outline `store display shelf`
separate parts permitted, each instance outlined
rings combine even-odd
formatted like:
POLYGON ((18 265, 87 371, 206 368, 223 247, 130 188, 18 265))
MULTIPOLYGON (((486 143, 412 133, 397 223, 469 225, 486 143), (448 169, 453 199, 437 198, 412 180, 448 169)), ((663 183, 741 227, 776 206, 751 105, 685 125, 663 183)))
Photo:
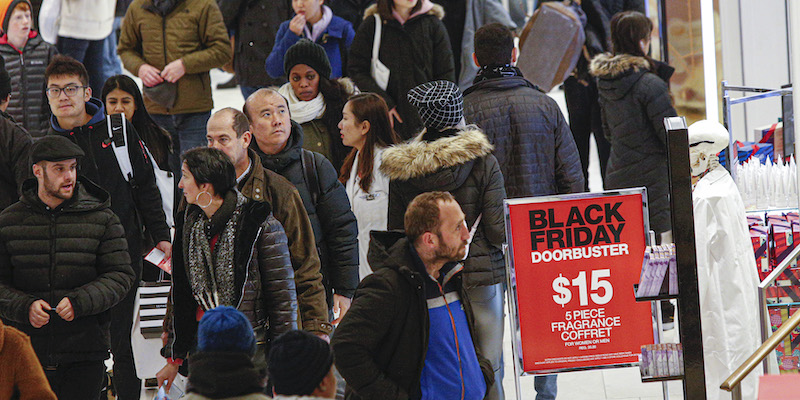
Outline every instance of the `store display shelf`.
POLYGON ((677 294, 663 294, 656 296, 650 296, 636 297, 636 292, 638 288, 638 284, 634 284, 633 287, 635 300, 640 302, 653 301, 663 300, 678 299, 680 296, 677 294))
POLYGON ((675 376, 653 377, 646 376, 642 376, 640 380, 644 383, 653 382, 661 382, 675 380, 680 380, 684 379, 685 375, 679 375, 675 376))

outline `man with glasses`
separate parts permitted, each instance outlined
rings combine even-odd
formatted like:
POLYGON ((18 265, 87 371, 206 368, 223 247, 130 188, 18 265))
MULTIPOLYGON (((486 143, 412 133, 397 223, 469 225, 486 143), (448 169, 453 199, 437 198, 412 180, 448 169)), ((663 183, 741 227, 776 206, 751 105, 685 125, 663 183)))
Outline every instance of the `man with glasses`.
MULTIPOLYGON (((80 146, 87 156, 80 166, 80 173, 111 194, 111 208, 119 218, 125 230, 132 267, 138 284, 142 271, 142 223, 149 233, 157 247, 171 256, 170 233, 161 204, 161 199, 150 160, 145 155, 139 138, 131 124, 125 121, 127 134, 125 139, 133 175, 129 183, 121 171, 102 103, 99 99, 93 98, 86 69, 81 63, 67 56, 58 55, 54 57, 45 72, 46 92, 52 113, 49 135, 59 135, 67 137, 80 146)), ((131 347, 131 334, 136 286, 135 284, 122 301, 112 309, 111 346, 114 357, 115 384, 120 399, 139 399, 141 384, 135 372, 131 347)))

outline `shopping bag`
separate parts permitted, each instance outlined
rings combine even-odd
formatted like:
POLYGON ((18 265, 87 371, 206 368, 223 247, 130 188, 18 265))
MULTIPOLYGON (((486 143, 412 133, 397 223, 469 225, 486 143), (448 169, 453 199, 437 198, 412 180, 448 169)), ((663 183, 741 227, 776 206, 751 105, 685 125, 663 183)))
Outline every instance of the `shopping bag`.
POLYGON ((157 372, 165 366, 165 361, 160 352, 163 345, 161 337, 163 321, 166 315, 168 299, 171 287, 170 281, 153 283, 143 282, 137 291, 134 309, 134 320, 131 341, 137 375, 141 379, 154 378, 157 372))

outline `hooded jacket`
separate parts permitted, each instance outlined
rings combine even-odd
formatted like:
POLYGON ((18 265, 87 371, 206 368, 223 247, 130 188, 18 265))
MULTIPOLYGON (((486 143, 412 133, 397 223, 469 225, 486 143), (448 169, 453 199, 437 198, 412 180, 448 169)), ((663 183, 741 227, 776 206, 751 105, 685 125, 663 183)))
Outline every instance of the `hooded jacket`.
POLYGON ((468 89, 464 96, 464 114, 468 123, 473 123, 481 127, 494 147, 494 154, 500 166, 508 198, 582 192, 584 188, 584 178, 576 145, 569 127, 555 101, 521 76, 515 76, 482 80, 468 89))
POLYGON ((19 200, 19 188, 25 179, 31 175, 31 166, 28 152, 32 142, 31 136, 7 114, 0 110, 0 211, 19 200))
POLYGON ((327 307, 319 260, 313 230, 299 193, 292 183, 276 173, 263 167, 261 158, 250 148, 247 153, 251 161, 251 172, 238 184, 242 194, 257 201, 265 201, 271 204, 274 216, 282 225, 286 233, 293 269, 299 309, 299 319, 302 329, 312 332, 330 334, 332 326, 328 321, 327 307))
MULTIPOLYGON (((86 112, 93 116, 87 124, 67 131, 60 127, 56 117, 52 116, 49 134, 65 136, 80 146, 86 155, 79 164, 79 173, 98 185, 110 194, 111 208, 117 216, 125 229, 130 253, 136 257, 142 254, 142 222, 156 244, 161 241, 170 241, 170 235, 162 205, 160 192, 156 184, 152 161, 145 154, 133 125, 126 121, 128 135, 126 141, 134 177, 134 185, 125 180, 109 140, 108 127, 102 101, 92 97, 86 104, 86 112)), ((133 262, 137 277, 141 275, 141 262, 133 262)))
POLYGON ((287 81, 282 72, 278 78, 271 78, 264 68, 265 62, 275 43, 276 35, 281 24, 293 15, 291 4, 291 0, 217 0, 221 12, 228 31, 236 31, 234 47, 234 67, 237 79, 242 86, 259 87, 278 86, 287 81))
POLYGON ((232 400, 270 400, 264 393, 264 378, 263 371, 259 371, 257 366, 253 364, 249 355, 245 353, 229 351, 215 351, 213 352, 199 352, 194 354, 189 369, 189 379, 187 387, 188 394, 182 399, 191 400, 209 400, 213 399, 232 400))
POLYGON ((180 59, 185 67, 185 75, 177 81, 176 101, 173 107, 168 109, 144 95, 145 108, 152 114, 167 115, 203 112, 208 112, 213 108, 213 104, 209 71, 230 61, 232 53, 229 37, 219 9, 214 0, 179 0, 170 12, 162 16, 153 4, 153 0, 135 0, 129 7, 121 27, 118 52, 126 69, 138 76, 139 68, 145 63, 161 70, 171 62, 180 59))
MULTIPOLYGON (((349 310, 338 327, 331 343, 334 351, 336 367, 347 382, 346 400, 370 399, 391 400, 409 399, 420 393, 420 380, 428 348, 429 328, 429 312, 424 288, 426 275, 416 267, 408 240, 402 232, 386 232, 372 231, 369 253, 369 262, 374 271, 361 282, 349 310)), ((467 292, 458 281, 460 295, 474 344, 474 323, 470 301, 467 292)), ((487 388, 493 383, 493 373, 490 363, 482 357, 476 347, 477 356, 487 388)), ((461 274, 456 274, 453 279, 461 280, 461 274)))
MULTIPOLYGON (((331 65, 331 71, 330 79, 340 78, 345 75, 347 63, 347 54, 352 42, 355 33, 352 24, 338 16, 334 15, 326 29, 319 36, 315 42, 324 48, 331 65)), ((265 67, 269 75, 273 77, 284 77, 284 56, 289 48, 300 40, 304 36, 298 36, 288 28, 292 20, 285 20, 279 27, 272 51, 266 60, 265 67)))
POLYGON ((381 43, 379 51, 379 60, 391 71, 386 91, 382 90, 371 75, 372 50, 375 30, 375 20, 373 15, 378 13, 376 4, 368 7, 364 14, 364 20, 360 25, 351 45, 348 63, 348 74, 361 91, 379 94, 387 103, 389 110, 396 108, 403 121, 400 125, 396 122, 394 128, 403 139, 408 139, 418 132, 422 124, 416 109, 408 101, 407 92, 420 84, 436 80, 447 80, 455 82, 455 71, 452 52, 446 29, 441 19, 445 15, 442 7, 434 4, 429 12, 412 17, 402 25, 395 19, 383 20, 381 43))
POLYGON ((593 58, 590 73, 597 78, 604 133, 612 146, 604 182, 607 189, 615 189, 645 186, 647 190, 650 228, 659 234, 671 229, 666 131, 663 122, 664 118, 677 115, 672 103, 667 83, 654 73, 649 72, 650 65, 647 59, 625 54, 615 56, 605 53, 593 58))
MULTIPOLYGON (((297 304, 294 277, 284 230, 272 214, 268 203, 247 199, 243 206, 235 232, 233 263, 234 286, 237 298, 235 307, 246 316, 254 328, 258 342, 267 344, 263 353, 256 355, 259 359, 269 352, 269 343, 283 333, 297 328, 297 304)), ((174 358, 185 358, 194 347, 198 328, 197 312, 198 306, 190 282, 188 261, 189 257, 189 228, 184 225, 186 216, 177 222, 173 258, 173 287, 172 292, 174 341, 167 352, 174 358)), ((197 206, 191 205, 185 210, 185 215, 204 212, 197 206)))
POLYGON ((33 348, 29 337, 17 329, 4 325, 0 318, 0 365, 4 365, 4 373, 0 375, 0 398, 7 399, 30 400, 53 400, 57 399, 51 388, 33 348))
POLYGON ((110 343, 110 309, 125 297, 135 280, 127 248, 123 228, 117 217, 110 209, 110 199, 107 193, 86 179, 79 177, 72 197, 53 210, 42 203, 37 194, 38 182, 34 179, 27 180, 23 186, 22 200, 0 213, 0 315, 15 327, 31 337, 31 341, 41 363, 46 366, 60 363, 99 360, 107 360, 110 343), (42 299, 54 308, 65 297, 69 299, 74 309, 75 319, 69 323, 53 313, 48 323, 38 330, 29 323, 29 310, 34 301, 42 299))
POLYGON ((439 139, 428 141, 423 139, 425 132, 410 142, 393 146, 384 150, 380 170, 390 179, 389 196, 388 230, 404 229, 404 214, 409 203, 419 194, 431 191, 448 191, 453 195, 465 214, 467 226, 471 227, 481 214, 482 218, 470 247, 468 256, 464 263, 465 269, 464 283, 467 288, 496 284, 505 281, 505 268, 501 248, 505 239, 503 201, 505 194, 503 179, 497 160, 491 153, 493 147, 480 129, 474 126, 469 126, 462 130, 445 132, 439 139))
POLYGON ((338 174, 331 164, 324 156, 312 152, 315 163, 312 168, 316 171, 319 197, 315 203, 312 199, 312 192, 306 178, 302 165, 302 153, 309 151, 302 149, 303 141, 303 130, 296 122, 292 121, 291 133, 283 150, 276 155, 267 155, 259 150, 256 141, 251 142, 251 147, 259 156, 264 167, 286 178, 296 187, 302 199, 312 227, 321 263, 323 282, 327 292, 328 308, 332 307, 332 288, 337 294, 351 298, 358 284, 358 260, 357 225, 355 217, 351 210, 344 186, 338 180, 338 174))
POLYGON ((0 54, 5 62, 5 67, 11 78, 12 95, 6 111, 34 137, 44 136, 48 131, 51 112, 44 90, 46 86, 44 75, 52 57, 57 53, 55 47, 44 41, 37 32, 31 31, 27 42, 24 48, 17 49, 9 43, 7 33, 0 38, 0 54))

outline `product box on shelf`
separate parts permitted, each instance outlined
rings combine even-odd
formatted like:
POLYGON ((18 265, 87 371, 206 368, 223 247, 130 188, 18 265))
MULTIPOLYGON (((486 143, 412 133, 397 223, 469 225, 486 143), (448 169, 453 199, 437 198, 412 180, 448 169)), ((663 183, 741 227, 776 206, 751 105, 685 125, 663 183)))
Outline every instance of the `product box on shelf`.
POLYGON ((781 121, 770 125, 760 127, 755 129, 755 138, 761 137, 759 143, 768 143, 773 144, 775 157, 779 156, 784 157, 784 150, 783 125, 781 121))

